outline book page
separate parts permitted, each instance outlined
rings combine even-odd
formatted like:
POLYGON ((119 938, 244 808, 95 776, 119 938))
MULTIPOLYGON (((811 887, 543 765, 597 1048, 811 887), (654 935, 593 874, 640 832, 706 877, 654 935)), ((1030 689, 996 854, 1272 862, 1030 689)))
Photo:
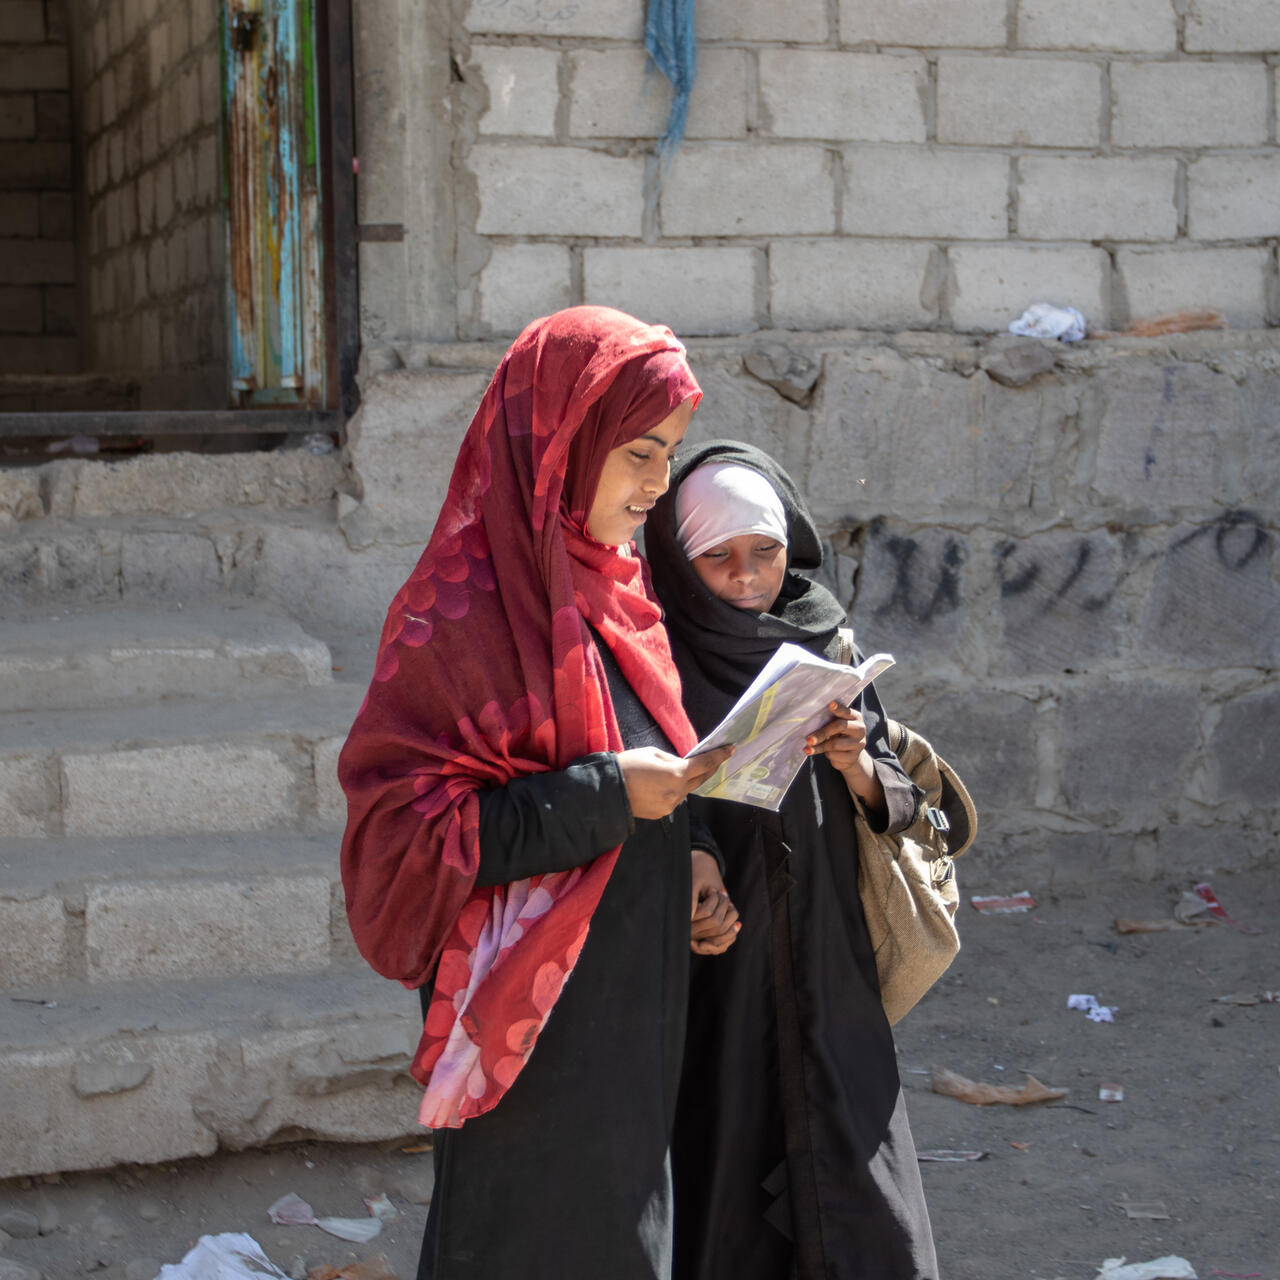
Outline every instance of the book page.
POLYGON ((827 662, 796 645, 783 643, 721 723, 694 747, 689 756, 731 742, 736 752, 695 794, 740 802, 775 811, 805 760, 805 738, 832 718, 827 705, 833 700, 848 706, 865 686, 895 662, 890 654, 873 654, 856 667, 827 662))

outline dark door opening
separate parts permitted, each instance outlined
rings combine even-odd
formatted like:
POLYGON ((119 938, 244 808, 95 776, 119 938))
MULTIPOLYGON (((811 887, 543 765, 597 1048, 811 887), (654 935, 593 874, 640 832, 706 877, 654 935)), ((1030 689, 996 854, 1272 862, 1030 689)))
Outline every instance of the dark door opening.
POLYGON ((22 19, 0 32, 0 462, 36 462, 71 446, 80 452, 273 447, 284 439, 317 431, 335 436, 354 406, 357 341, 350 0, 161 0, 129 6, 110 0, 25 0, 5 8, 22 19))

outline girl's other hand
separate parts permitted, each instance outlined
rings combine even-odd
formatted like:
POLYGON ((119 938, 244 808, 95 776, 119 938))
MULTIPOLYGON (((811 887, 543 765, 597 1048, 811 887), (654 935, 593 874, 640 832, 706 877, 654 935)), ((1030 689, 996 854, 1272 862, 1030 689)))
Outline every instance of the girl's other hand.
POLYGON ((810 756, 823 754, 837 770, 843 774, 849 789, 875 811, 883 806, 883 792, 875 772, 872 759, 866 748, 866 726, 862 713, 833 701, 828 707, 833 719, 805 739, 805 753, 810 756))
POLYGON ((697 955, 715 955, 723 953, 736 939, 741 927, 737 910, 726 891, 716 860, 704 850, 696 849, 692 853, 691 950, 697 955))
POLYGON ((622 751, 617 754, 633 816, 638 819, 660 819, 671 814, 685 798, 715 772, 734 751, 728 746, 702 753, 687 760, 654 747, 638 748, 622 751))

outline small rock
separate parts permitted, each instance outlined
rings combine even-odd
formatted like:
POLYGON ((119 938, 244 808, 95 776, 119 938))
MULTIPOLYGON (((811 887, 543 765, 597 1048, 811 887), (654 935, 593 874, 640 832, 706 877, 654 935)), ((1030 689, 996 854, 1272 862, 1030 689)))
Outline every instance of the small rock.
POLYGON ((39 1221, 36 1215, 25 1210, 14 1209, 0 1213, 0 1228, 11 1237, 19 1239, 30 1239, 39 1236, 39 1221))
POLYGON ((146 1198, 137 1203, 136 1210, 139 1217, 148 1222, 157 1222, 164 1216, 164 1208, 157 1200, 146 1198))
POLYGON ((398 1175, 390 1188, 393 1194, 414 1204, 424 1205, 430 1202, 434 1187, 434 1169, 430 1164, 419 1172, 408 1172, 398 1175))
POLYGON ((808 403, 821 372, 821 366, 809 357, 794 351, 782 344, 768 344, 754 349, 745 356, 743 362, 748 372, 789 400, 803 406, 808 403))
POLYGON ((150 1077, 154 1068, 150 1062, 118 1062, 82 1061, 76 1063, 73 1074, 73 1086, 77 1094, 83 1098, 127 1092, 139 1087, 150 1077))
POLYGON ((299 1255, 295 1255, 290 1266, 289 1273, 290 1280, 306 1280, 308 1273, 308 1267, 304 1258, 299 1255))
POLYGON ((125 1228, 117 1219, 106 1213, 99 1213, 92 1219, 89 1230, 98 1242, 107 1242, 124 1238, 126 1234, 125 1228))
POLYGON ((42 1193, 38 1197, 35 1204, 35 1210, 39 1225, 39 1235, 44 1236, 50 1235, 59 1230, 61 1224, 58 1210, 54 1202, 42 1193))
POLYGON ((39 1270, 11 1260, 0 1259, 0 1280, 43 1280, 42 1274, 39 1270))
POLYGON ((1025 385, 1038 376, 1052 369, 1055 363, 1055 353, 1045 342, 1030 338, 1009 342, 1001 340, 981 362, 981 366, 991 378, 1005 386, 1018 387, 1025 385))

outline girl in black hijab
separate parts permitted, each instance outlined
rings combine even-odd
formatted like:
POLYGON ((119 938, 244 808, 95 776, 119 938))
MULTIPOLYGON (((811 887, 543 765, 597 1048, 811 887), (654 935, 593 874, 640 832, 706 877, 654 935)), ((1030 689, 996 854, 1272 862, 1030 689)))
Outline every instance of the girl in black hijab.
MULTIPOLYGON (((861 806, 875 831, 897 832, 913 822, 919 797, 889 747, 880 700, 870 687, 849 707, 832 706, 832 721, 809 739, 809 758, 777 813, 733 802, 689 797, 725 857, 725 884, 742 918, 737 943, 724 956, 694 957, 675 1146, 676 1280, 935 1280, 937 1269, 928 1216, 899 1081, 892 1035, 880 1001, 875 962, 858 897, 855 806, 861 806)), ((845 613, 832 594, 797 571, 818 569, 822 556, 819 534, 791 479, 768 454, 736 441, 707 441, 684 454, 646 527, 646 548, 683 684, 685 708, 700 736, 720 721, 780 644, 789 641, 836 661, 845 613)))

